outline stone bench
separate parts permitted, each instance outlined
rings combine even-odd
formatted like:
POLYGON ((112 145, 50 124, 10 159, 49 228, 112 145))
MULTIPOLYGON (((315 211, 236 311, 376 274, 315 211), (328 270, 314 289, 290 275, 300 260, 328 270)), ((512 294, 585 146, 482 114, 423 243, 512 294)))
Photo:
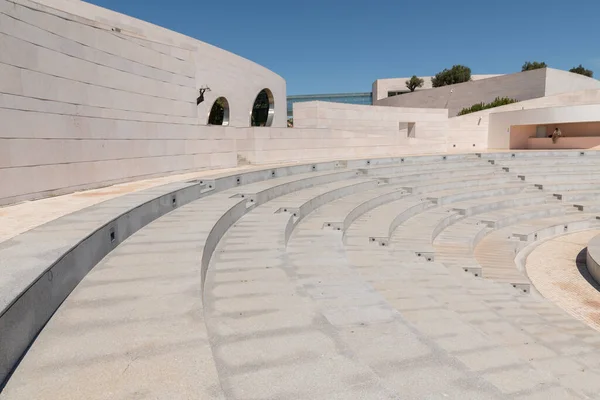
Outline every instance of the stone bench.
POLYGON ((600 200, 600 189, 583 189, 585 190, 580 190, 566 191, 562 193, 553 193, 553 196, 560 200, 564 202, 587 202, 596 201, 600 200))
POLYGON ((536 165, 525 164, 518 166, 508 165, 510 166, 501 166, 501 169, 508 172, 520 175, 548 173, 587 173, 592 169, 596 169, 600 167, 600 159, 593 158, 595 159, 583 160, 588 162, 573 162, 574 160, 570 163, 564 162, 558 159, 550 159, 552 162, 536 165))
POLYGON ((452 179, 447 179, 439 180, 434 176, 429 180, 425 181, 407 182, 403 184, 403 185, 407 191, 413 194, 436 192, 447 190, 460 188, 466 191, 475 190, 481 187, 486 187, 490 185, 495 185, 515 183, 515 178, 505 175, 492 174, 490 175, 486 175, 476 176, 476 179, 467 180, 458 178, 452 179))
POLYGON ((536 184, 551 185, 557 182, 571 182, 575 181, 584 182, 592 182, 600 180, 600 173, 592 173, 588 171, 583 171, 574 173, 555 171, 546 171, 542 172, 522 173, 518 174, 518 176, 521 180, 536 184))
POLYGON ((529 186, 519 182, 505 184, 504 183, 493 185, 479 187, 474 190, 465 190, 461 187, 459 190, 453 189, 449 189, 427 194, 427 199, 431 200, 440 206, 453 203, 475 199, 499 196, 508 195, 516 195, 526 190, 529 186))
POLYGON ((492 152, 490 153, 476 153, 481 159, 501 162, 513 160, 530 160, 533 162, 540 159, 576 157, 595 156, 600 155, 600 151, 594 150, 586 150, 582 151, 574 150, 555 150, 529 151, 520 151, 517 150, 513 151, 509 151, 497 153, 492 152))
MULTIPOLYGON (((280 195, 309 186, 356 176, 356 170, 346 169, 338 161, 314 164, 298 165, 225 174, 200 180, 170 184, 119 197, 55 220, 0 244, 0 269, 2 273, 0 284, 0 335, 3 339, 3 344, 0 348, 0 383, 5 380, 19 358, 61 303, 94 265, 132 234, 157 218, 195 200, 229 189, 233 189, 227 196, 237 197, 226 205, 223 214, 216 222, 207 241, 201 262, 204 268, 203 277, 211 255, 220 237, 234 221, 247 211, 249 200, 254 200, 253 204, 258 204, 280 195), (237 187, 246 184, 243 189, 256 196, 252 199, 240 197, 244 191, 237 187), (304 173, 312 176, 301 177, 304 173)), ((354 160, 351 164, 364 165, 364 161, 354 160)))
POLYGON ((600 136, 567 136, 563 134, 563 136, 559 137, 556 143, 553 142, 552 138, 538 138, 536 137, 527 139, 527 148, 535 150, 542 149, 586 149, 593 148, 600 145, 600 136))
POLYGON ((594 183, 594 180, 579 182, 576 177, 572 180, 567 180, 560 182, 554 182, 535 184, 534 185, 540 190, 554 194, 562 194, 562 192, 577 191, 589 190, 590 191, 600 191, 600 183, 594 183))
POLYGON ((406 163, 385 165, 359 169, 360 173, 373 176, 378 176, 391 174, 414 173, 429 171, 434 171, 438 172, 442 171, 465 170, 475 167, 481 167, 489 169, 494 167, 478 159, 472 159, 470 160, 446 161, 439 161, 431 163, 406 163))

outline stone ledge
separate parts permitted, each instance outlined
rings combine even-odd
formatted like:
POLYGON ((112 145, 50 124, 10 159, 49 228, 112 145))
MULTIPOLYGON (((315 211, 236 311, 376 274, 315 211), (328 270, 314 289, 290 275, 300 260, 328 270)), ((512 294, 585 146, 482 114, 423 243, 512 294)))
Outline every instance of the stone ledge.
POLYGON ((592 277, 600 284, 600 235, 597 235, 589 241, 587 249, 586 262, 587 268, 592 277))

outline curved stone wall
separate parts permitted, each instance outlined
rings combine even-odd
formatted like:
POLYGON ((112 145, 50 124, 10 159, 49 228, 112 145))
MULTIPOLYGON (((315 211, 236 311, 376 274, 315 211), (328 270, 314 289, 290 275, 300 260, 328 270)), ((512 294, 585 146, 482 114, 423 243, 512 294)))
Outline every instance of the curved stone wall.
POLYGON ((260 91, 267 88, 273 93, 275 110, 272 127, 286 127, 285 81, 278 75, 246 59, 180 34, 80 1, 42 0, 0 0, 0 118, 3 127, 0 136, 0 205, 125 181, 185 171, 233 166, 237 164, 236 137, 242 135, 235 128, 249 128, 253 102, 260 91), (211 106, 218 97, 226 97, 229 105, 229 124, 227 128, 207 125, 211 106), (198 89, 209 86, 203 102, 197 105, 198 89))
POLYGON ((588 242, 586 261, 587 268, 593 278, 600 284, 600 234, 588 242))

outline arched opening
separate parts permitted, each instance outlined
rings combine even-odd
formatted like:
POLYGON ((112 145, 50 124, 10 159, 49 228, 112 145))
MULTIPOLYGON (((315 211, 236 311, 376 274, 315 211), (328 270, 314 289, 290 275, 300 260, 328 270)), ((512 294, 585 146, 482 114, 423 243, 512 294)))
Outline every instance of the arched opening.
POLYGON ((274 113, 274 100, 272 92, 268 89, 262 89, 258 94, 254 102, 251 113, 251 126, 271 126, 273 121, 274 113))
POLYGON ((219 97, 214 102, 209 115, 208 120, 208 125, 223 125, 225 126, 229 124, 229 105, 227 99, 224 97, 219 97))

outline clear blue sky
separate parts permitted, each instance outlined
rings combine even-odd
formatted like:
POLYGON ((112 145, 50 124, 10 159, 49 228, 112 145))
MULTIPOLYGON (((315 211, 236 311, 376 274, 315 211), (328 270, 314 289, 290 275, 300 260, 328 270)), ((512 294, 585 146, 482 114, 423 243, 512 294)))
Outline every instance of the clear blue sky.
POLYGON ((600 77, 600 0, 425 0, 417 1, 395 0, 257 0, 87 0, 95 4, 146 20, 220 47, 266 66, 286 79, 289 94, 368 92, 374 79, 418 75, 432 75, 446 67, 460 63, 469 66, 474 74, 517 72, 527 60, 545 61, 550 67, 565 69, 581 64, 595 71, 595 78, 600 77))

